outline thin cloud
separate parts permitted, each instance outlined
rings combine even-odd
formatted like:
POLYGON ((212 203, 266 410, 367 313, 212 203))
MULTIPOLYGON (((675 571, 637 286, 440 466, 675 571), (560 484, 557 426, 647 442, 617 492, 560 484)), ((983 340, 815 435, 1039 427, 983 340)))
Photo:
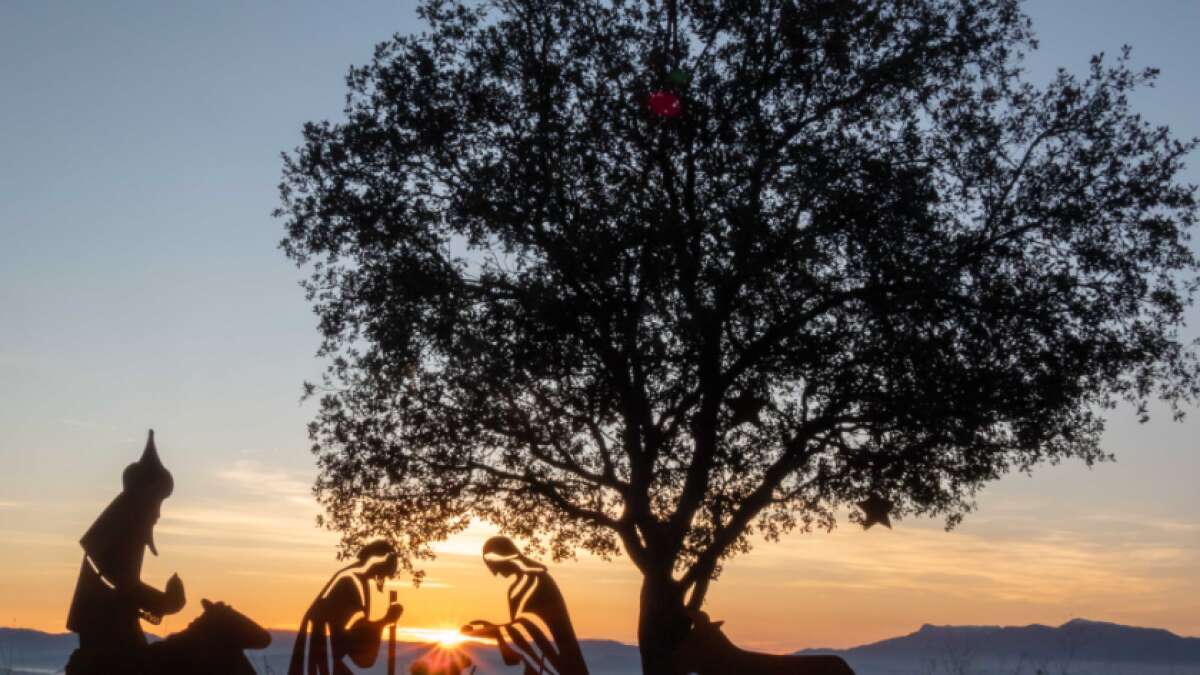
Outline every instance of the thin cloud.
MULTIPOLYGON (((454 588, 455 585, 440 578, 432 577, 425 577, 420 582, 419 589, 443 589, 454 588)), ((384 587, 388 589, 405 590, 412 590, 413 588, 411 581, 406 581, 402 578, 387 582, 384 587)))
POLYGON ((265 512, 251 504, 242 504, 228 508, 186 508, 174 510, 168 514, 163 514, 162 523, 171 525, 196 526, 221 532, 231 530, 261 530, 278 531, 290 537, 299 534, 295 529, 298 524, 303 524, 308 529, 312 529, 312 520, 307 515, 287 515, 265 512))
POLYGON ((68 536, 15 530, 0 530, 0 538, 6 545, 26 547, 75 547, 79 545, 77 539, 68 536))
POLYGON ((994 537, 911 528, 868 537, 856 532, 840 532, 778 549, 760 551, 757 561, 752 555, 740 563, 769 578, 777 569, 805 569, 804 580, 789 579, 784 585, 807 588, 899 590, 1047 605, 1089 597, 1110 599, 1114 602, 1143 602, 1152 597, 1166 597, 1175 592, 1186 591, 1194 577, 1193 569, 1200 563, 1200 551, 1168 541, 1132 542, 1113 537, 1058 530, 1022 537, 994 537))
POLYGON ((61 418, 56 421, 65 426, 82 429, 90 431, 100 431, 114 432, 119 431, 115 426, 71 418, 61 418))
POLYGON ((322 583, 328 578, 318 574, 288 573, 280 572, 276 570, 234 570, 228 573, 233 576, 243 577, 268 578, 277 581, 284 580, 310 582, 315 585, 322 583))
POLYGON ((217 551, 244 550, 248 547, 271 547, 304 552, 307 557, 335 549, 335 537, 330 533, 317 528, 314 521, 315 507, 308 503, 309 509, 300 510, 285 502, 276 508, 267 509, 257 502, 242 503, 222 504, 221 508, 185 508, 165 514, 155 532, 164 537, 171 537, 176 540, 173 545, 176 549, 183 548, 209 555, 217 551))
POLYGON ((217 472, 218 477, 244 491, 260 496, 284 500, 294 503, 309 506, 314 504, 310 482, 299 477, 294 473, 283 469, 268 467, 258 460, 240 459, 235 461, 230 468, 222 469, 217 472))
POLYGON ((1155 530, 1172 533, 1200 532, 1200 524, 1189 522, 1157 518, 1149 518, 1120 513, 1096 513, 1082 516, 1082 519, 1087 521, 1122 526, 1132 530, 1155 530))

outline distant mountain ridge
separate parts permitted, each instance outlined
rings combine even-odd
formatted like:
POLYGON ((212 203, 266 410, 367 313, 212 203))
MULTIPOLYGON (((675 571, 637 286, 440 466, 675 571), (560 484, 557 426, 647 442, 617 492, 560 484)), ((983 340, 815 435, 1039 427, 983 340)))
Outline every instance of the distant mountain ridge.
POLYGON ((1200 638, 1179 636, 1165 629, 1134 627, 1108 622, 1074 619, 1057 627, 1035 624, 1024 626, 938 626, 927 624, 914 633, 844 650, 826 649, 796 651, 800 654, 832 653, 856 659, 913 661, 940 654, 961 654, 983 659, 1072 660, 1094 662, 1122 662, 1154 664, 1200 664, 1200 638))
MULTIPOLYGON (((848 649, 805 649, 796 654, 837 654, 845 657, 859 675, 929 672, 927 665, 933 662, 1034 663, 1096 663, 1200 667, 1200 638, 1182 637, 1163 629, 1134 627, 1113 623, 1075 619, 1057 627, 1036 624, 1024 626, 937 626, 926 624, 914 633, 848 649)), ((22 666, 43 674, 61 669, 78 641, 72 633, 53 634, 27 629, 0 628, 0 674, 8 667, 20 674, 22 666)), ((593 675, 626 675, 641 672, 637 647, 610 640, 581 640, 581 646, 593 675)), ((288 630, 272 630, 273 644, 266 650, 246 652, 260 672, 284 673, 296 633, 288 630)), ((511 672, 499 662, 495 649, 484 645, 468 645, 463 648, 487 672, 511 672)), ((428 643, 403 643, 398 646, 398 673, 408 673, 407 665, 431 647, 428 643)), ((383 657, 365 673, 384 673, 383 657)), ((1147 667, 1133 672, 1152 672, 1147 667)), ((1010 669, 1003 672, 1025 672, 1010 669)))
MULTIPOLYGON (((22 628, 0 628, 0 675, 37 675, 60 672, 79 642, 74 633, 48 633, 22 628)), ((585 640, 580 641, 590 671, 595 675, 626 675, 640 672, 640 656, 637 647, 611 640, 585 640)), ((267 649, 247 651, 247 655, 259 673, 286 674, 297 631, 271 629, 272 643, 267 649)), ((480 667, 480 672, 497 673, 516 672, 501 663, 497 650, 489 645, 465 643, 459 647, 480 667)), ((399 641, 397 645, 397 673, 408 673, 410 664, 435 646, 429 643, 399 641)), ((381 648, 381 654, 374 667, 354 671, 366 675, 382 675, 386 670, 386 643, 381 648)), ((153 642, 162 638, 148 634, 148 639, 153 642)))

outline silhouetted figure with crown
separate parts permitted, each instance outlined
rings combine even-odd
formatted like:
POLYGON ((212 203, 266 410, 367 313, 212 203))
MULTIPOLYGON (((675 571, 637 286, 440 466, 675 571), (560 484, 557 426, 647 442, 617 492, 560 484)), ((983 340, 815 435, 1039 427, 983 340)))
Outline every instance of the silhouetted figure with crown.
POLYGON ((371 584, 373 580, 377 592, 382 592, 385 579, 395 576, 398 566, 398 559, 392 546, 386 540, 376 540, 362 547, 352 564, 338 571, 323 588, 304 616, 296 638, 287 675, 349 675, 353 672, 345 662, 347 656, 356 666, 370 668, 378 658, 383 630, 398 620, 404 610, 400 604, 390 603, 382 619, 371 620, 371 584))
POLYGON ((152 529, 159 519, 161 504, 173 492, 173 478, 160 461, 151 430, 141 459, 125 468, 122 476, 123 490, 100 515, 81 540, 84 556, 67 623, 68 628, 79 635, 79 647, 72 655, 66 669, 67 675, 122 675, 143 673, 147 641, 139 622, 142 618, 156 625, 163 616, 179 612, 186 603, 183 585, 177 574, 171 576, 163 592, 143 583, 140 578, 145 548, 157 555, 152 529))

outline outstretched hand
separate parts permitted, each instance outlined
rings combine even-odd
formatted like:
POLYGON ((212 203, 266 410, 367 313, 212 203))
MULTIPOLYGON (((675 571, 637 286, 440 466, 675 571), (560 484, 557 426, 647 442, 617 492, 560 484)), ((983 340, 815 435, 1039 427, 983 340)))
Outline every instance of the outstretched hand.
POLYGON ((463 626, 459 631, 463 634, 472 637, 494 637, 499 633, 496 625, 490 622, 481 620, 474 620, 463 626))

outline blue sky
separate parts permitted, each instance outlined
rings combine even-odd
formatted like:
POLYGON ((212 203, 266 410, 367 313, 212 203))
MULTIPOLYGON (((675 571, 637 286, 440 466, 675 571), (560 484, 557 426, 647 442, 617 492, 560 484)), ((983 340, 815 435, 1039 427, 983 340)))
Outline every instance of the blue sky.
MULTIPOLYGON (((120 469, 138 454, 147 427, 155 427, 179 488, 163 515, 180 514, 164 541, 182 550, 199 536, 186 526, 222 509, 248 516, 227 526, 258 534, 292 526, 304 532, 275 543, 304 553, 296 564, 315 577, 332 556, 330 536, 313 532, 305 491, 314 474, 305 428, 314 408, 299 403, 302 381, 319 376, 316 323, 297 283, 300 275, 276 248, 283 227, 268 215, 275 206, 281 152, 297 145, 302 122, 340 115, 347 67, 368 60, 374 44, 394 33, 420 29, 410 2, 76 3, 8 0, 0 9, 0 323, 0 562, 0 622, 24 623, 15 608, 36 592, 53 596, 39 622, 63 610, 78 561, 77 537, 118 487, 120 469), (10 569, 45 570, 41 577, 5 575, 10 569)), ((1003 480, 983 494, 980 516, 964 526, 961 536, 1033 537, 1069 531, 1087 551, 1145 536, 1148 546, 1169 549, 1188 563, 1200 560, 1200 530, 1188 528, 1200 506, 1194 485, 1200 474, 1200 423, 1171 424, 1162 418, 1140 427, 1124 409, 1113 419, 1106 443, 1120 461, 1091 471, 1069 465, 1003 480), (1148 530, 1137 523, 1183 525, 1148 530)), ((1028 61, 1031 79, 1044 82, 1059 64, 1081 73, 1091 53, 1133 44, 1135 62, 1163 68, 1159 87, 1139 93, 1134 104, 1152 121, 1170 124, 1180 136, 1200 135, 1200 2, 1037 1, 1026 4, 1043 45, 1028 61)), ((1194 586, 1144 622, 1170 623, 1174 607, 1200 617, 1200 598, 1194 586)), ((587 633, 629 638, 629 632, 598 625, 587 633)), ((1200 620, 1179 621, 1176 629, 1200 635, 1200 620)), ((1188 335, 1200 336, 1200 313, 1192 308, 1188 335)), ((880 621, 880 637, 895 633, 894 622, 880 621)), ((937 523, 912 523, 921 532, 937 532, 937 523)), ((1200 156, 1187 174, 1200 183, 1200 156)), ((1016 604, 1004 616, 1033 616, 1016 604)))

